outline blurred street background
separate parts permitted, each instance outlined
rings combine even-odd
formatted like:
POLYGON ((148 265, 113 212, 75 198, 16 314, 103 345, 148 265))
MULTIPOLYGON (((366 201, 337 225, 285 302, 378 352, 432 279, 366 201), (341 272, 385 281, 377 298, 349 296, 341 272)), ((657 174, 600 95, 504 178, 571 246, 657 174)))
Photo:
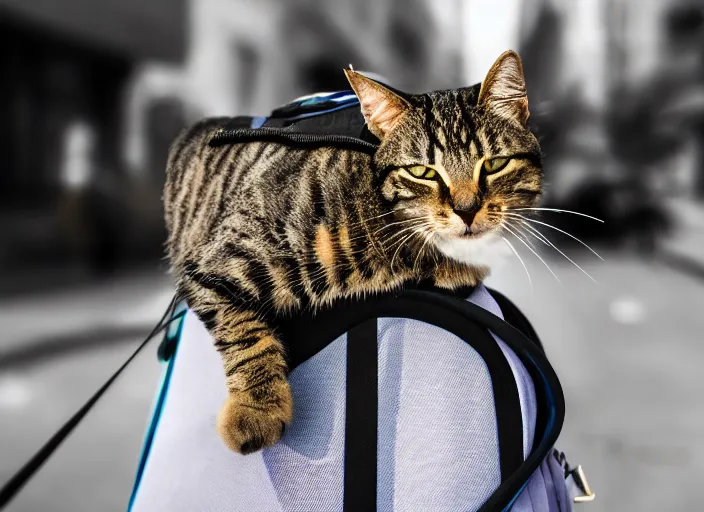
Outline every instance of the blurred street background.
MULTIPOLYGON (((545 151, 546 207, 574 210, 603 219, 604 223, 560 213, 545 213, 541 220, 590 244, 604 260, 549 226, 536 225, 568 258, 536 240, 536 249, 560 281, 523 245, 515 243, 530 272, 532 285, 516 259, 497 269, 488 282, 514 300, 534 323, 565 389, 568 416, 558 447, 585 469, 598 500, 584 511, 701 511, 699 480, 704 470, 704 402, 700 367, 704 362, 704 75, 704 0, 149 0, 0 0, 0 156, 0 483, 8 479, 126 358, 161 316, 173 293, 163 257, 164 231, 160 198, 168 146, 181 128, 207 115, 264 114, 302 94, 348 88, 341 69, 349 65, 385 76, 391 85, 411 93, 477 84, 500 53, 512 47, 523 57, 533 124, 545 151)), ((143 354, 9 508, 15 512, 125 510, 160 372, 154 345, 143 354)))

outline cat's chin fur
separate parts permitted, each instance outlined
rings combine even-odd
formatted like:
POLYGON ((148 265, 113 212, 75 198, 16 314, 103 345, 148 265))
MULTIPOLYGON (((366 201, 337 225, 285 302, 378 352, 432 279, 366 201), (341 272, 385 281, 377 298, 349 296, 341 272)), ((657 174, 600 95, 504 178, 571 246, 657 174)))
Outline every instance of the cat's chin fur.
POLYGON ((493 269, 498 263, 510 254, 510 248, 503 241, 501 236, 495 233, 488 233, 482 236, 474 238, 444 237, 438 237, 435 243, 437 248, 446 256, 462 263, 475 266, 485 266, 493 269))

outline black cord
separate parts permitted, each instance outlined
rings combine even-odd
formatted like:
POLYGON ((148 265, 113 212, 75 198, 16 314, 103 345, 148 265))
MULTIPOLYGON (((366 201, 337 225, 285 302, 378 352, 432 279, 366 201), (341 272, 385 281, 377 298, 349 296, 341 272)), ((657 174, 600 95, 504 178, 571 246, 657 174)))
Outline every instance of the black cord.
POLYGON ((159 333, 185 314, 184 311, 173 317, 174 311, 178 302, 177 296, 174 296, 162 317, 150 333, 131 355, 103 385, 42 447, 0 490, 0 510, 5 508, 37 471, 55 451, 75 428, 116 379, 146 345, 159 333))

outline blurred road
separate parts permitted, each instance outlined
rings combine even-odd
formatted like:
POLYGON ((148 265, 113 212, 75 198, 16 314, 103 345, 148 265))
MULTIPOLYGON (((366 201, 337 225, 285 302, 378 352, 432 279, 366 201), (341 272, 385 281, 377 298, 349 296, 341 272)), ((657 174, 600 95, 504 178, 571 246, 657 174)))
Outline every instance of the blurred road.
MULTIPOLYGON (((92 394, 123 362, 157 322, 171 299, 172 291, 167 277, 150 274, 134 274, 74 290, 22 299, 12 298, 0 303, 0 429, 0 481, 5 482, 92 394)), ((12 512, 125 510, 131 488, 149 413, 160 373, 155 340, 134 362, 67 441, 9 507, 12 512)))
MULTIPOLYGON (((542 337, 552 363, 562 381, 567 401, 567 419, 558 447, 566 452, 571 462, 583 464, 598 500, 591 509, 602 511, 682 511, 699 509, 698 479, 704 468, 704 410, 700 407, 702 387, 698 369, 704 358, 704 345, 700 344, 704 321, 700 306, 704 301, 704 283, 657 263, 646 263, 618 254, 605 254, 605 263, 588 254, 573 258, 598 281, 598 285, 565 260, 546 259, 562 282, 562 287, 535 258, 525 256, 533 281, 532 293, 522 266, 510 260, 487 283, 506 293, 524 310, 542 337)), ((129 496, 146 423, 160 372, 153 345, 140 357, 10 508, 11 512, 124 510, 129 496)), ((5 480, 52 432, 76 410, 133 349, 140 337, 132 333, 122 338, 114 333, 108 341, 82 345, 79 351, 26 360, 10 372, 0 364, 0 479, 5 480)), ((166 278, 140 276, 116 281, 109 289, 75 292, 43 297, 1 306, 0 323, 4 333, 0 349, 5 356, 33 339, 46 340, 48 333, 67 333, 79 327, 95 331, 96 326, 143 326, 145 333, 167 305, 171 292, 166 278)))

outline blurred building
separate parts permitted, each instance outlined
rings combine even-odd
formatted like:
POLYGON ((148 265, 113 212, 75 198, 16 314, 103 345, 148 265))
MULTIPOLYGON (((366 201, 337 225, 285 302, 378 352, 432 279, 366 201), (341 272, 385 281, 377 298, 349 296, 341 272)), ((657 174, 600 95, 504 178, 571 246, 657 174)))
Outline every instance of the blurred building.
POLYGON ((120 165, 120 134, 124 88, 135 66, 146 59, 179 62, 183 59, 186 43, 184 2, 161 0, 147 2, 118 0, 95 2, 84 0, 68 0, 60 2, 41 0, 0 0, 0 39, 3 50, 3 72, 0 76, 0 106, 3 122, 0 126, 4 169, 0 176, 0 204, 7 206, 12 202, 25 205, 53 196, 61 185, 60 169, 67 142, 65 136, 73 123, 82 122, 95 133, 96 161, 103 168, 117 170, 120 165))
POLYGON ((87 197, 87 190, 102 189, 103 196, 118 188, 124 170, 122 152, 125 89, 138 65, 146 61, 182 62, 187 42, 185 2, 180 0, 160 0, 145 2, 130 0, 92 2, 87 0, 0 0, 0 38, 3 71, 0 75, 0 147, 3 157, 3 171, 0 175, 0 228, 5 248, 0 257, 3 262, 60 259, 62 251, 91 260, 100 250, 99 232, 111 229, 105 222, 107 204, 105 198, 87 197), (105 205, 96 210, 95 202, 105 205))
POLYGON ((684 141, 684 158, 679 159, 673 167, 673 171, 680 170, 674 183, 683 194, 699 199, 704 199, 704 0, 676 0, 665 10, 662 22, 664 37, 663 62, 662 73, 670 79, 666 84, 669 99, 667 106, 665 120, 680 129, 676 132, 684 141))

